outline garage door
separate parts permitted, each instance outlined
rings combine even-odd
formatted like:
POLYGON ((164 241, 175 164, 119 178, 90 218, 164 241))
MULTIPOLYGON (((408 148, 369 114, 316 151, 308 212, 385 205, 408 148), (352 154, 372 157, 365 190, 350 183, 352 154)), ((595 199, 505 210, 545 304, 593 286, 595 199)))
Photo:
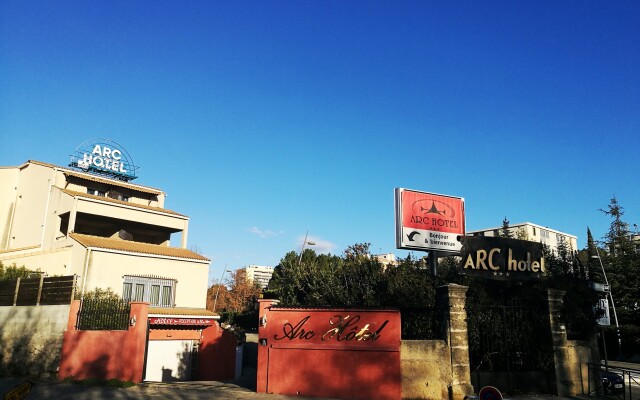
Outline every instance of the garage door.
POLYGON ((192 340, 157 340, 155 341, 149 341, 145 377, 145 381, 156 381, 161 382, 190 380, 192 349, 192 340))

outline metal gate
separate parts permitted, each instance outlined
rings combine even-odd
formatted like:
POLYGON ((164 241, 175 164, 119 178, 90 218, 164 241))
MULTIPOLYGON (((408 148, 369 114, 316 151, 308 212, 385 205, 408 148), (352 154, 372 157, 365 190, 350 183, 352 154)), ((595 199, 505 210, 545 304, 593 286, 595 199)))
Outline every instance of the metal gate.
POLYGON ((484 386, 493 386, 508 394, 537 393, 555 393, 555 374, 549 317, 548 302, 541 292, 526 290, 519 288, 502 288, 496 292, 485 288, 480 296, 467 298, 467 306, 470 360, 472 383, 477 391, 484 386))

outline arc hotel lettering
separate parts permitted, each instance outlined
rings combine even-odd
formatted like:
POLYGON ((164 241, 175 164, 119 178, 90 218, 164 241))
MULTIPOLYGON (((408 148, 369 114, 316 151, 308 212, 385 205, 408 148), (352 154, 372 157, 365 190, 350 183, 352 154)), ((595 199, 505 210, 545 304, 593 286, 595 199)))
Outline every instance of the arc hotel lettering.
POLYGON ((102 170, 106 170, 120 173, 126 175, 128 171, 125 167, 125 163, 122 160, 122 154, 120 150, 116 149, 112 149, 106 146, 95 145, 91 153, 83 153, 83 160, 78 160, 78 166, 87 170, 90 167, 94 167, 102 170))
MULTIPOLYGON (((376 341, 380 337, 382 332, 389 322, 387 319, 376 329, 371 328, 372 323, 360 324, 360 315, 335 315, 329 318, 329 322, 330 328, 319 337, 322 342, 333 340, 340 342, 361 341, 376 341)), ((273 336, 276 341, 287 340, 291 341, 296 340, 308 341, 318 337, 313 326, 306 326, 312 316, 308 315, 295 324, 288 323, 284 323, 282 327, 282 334, 273 336)), ((322 333, 325 330, 320 328, 322 333)))
POLYGON ((498 280, 525 279, 540 279, 546 275, 545 261, 542 249, 542 244, 530 241, 493 237, 463 236, 459 238, 463 245, 461 253, 460 273, 464 275, 475 276, 498 280))

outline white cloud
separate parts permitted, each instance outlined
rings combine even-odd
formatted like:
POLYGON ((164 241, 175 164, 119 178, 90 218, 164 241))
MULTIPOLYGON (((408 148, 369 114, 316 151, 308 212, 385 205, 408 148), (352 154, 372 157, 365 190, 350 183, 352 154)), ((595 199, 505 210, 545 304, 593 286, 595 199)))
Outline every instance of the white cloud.
POLYGON ((262 238, 266 238, 271 237, 282 235, 284 232, 282 231, 276 232, 268 230, 262 230, 255 226, 248 229, 247 230, 251 233, 262 238))

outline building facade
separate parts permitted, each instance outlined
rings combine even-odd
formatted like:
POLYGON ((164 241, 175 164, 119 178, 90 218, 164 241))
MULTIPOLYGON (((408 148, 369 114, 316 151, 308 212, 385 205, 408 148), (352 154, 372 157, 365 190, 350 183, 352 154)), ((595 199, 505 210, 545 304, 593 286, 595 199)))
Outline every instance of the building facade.
MULTIPOLYGON (((566 243, 567 249, 571 252, 577 251, 577 236, 572 235, 528 222, 509 225, 508 231, 512 233, 514 238, 538 242, 548 246, 552 251, 556 252, 560 243, 566 243)), ((486 229, 467 232, 467 235, 496 237, 501 235, 502 227, 497 227, 486 229)))
POLYGON ((264 290, 267 286, 272 276, 274 271, 274 267, 266 266, 250 265, 245 268, 247 280, 250 282, 256 282, 260 288, 264 290))
POLYGON ((164 207, 166 193, 161 190, 120 180, 115 176, 102 175, 36 161, 28 161, 22 165, 11 167, 0 167, 0 261, 6 265, 14 264, 40 270, 48 275, 78 275, 78 291, 84 292, 97 288, 110 288, 127 300, 149 302, 151 306, 205 308, 209 259, 188 249, 187 245, 189 217, 164 207), (180 246, 170 246, 172 236, 179 237, 180 246))

